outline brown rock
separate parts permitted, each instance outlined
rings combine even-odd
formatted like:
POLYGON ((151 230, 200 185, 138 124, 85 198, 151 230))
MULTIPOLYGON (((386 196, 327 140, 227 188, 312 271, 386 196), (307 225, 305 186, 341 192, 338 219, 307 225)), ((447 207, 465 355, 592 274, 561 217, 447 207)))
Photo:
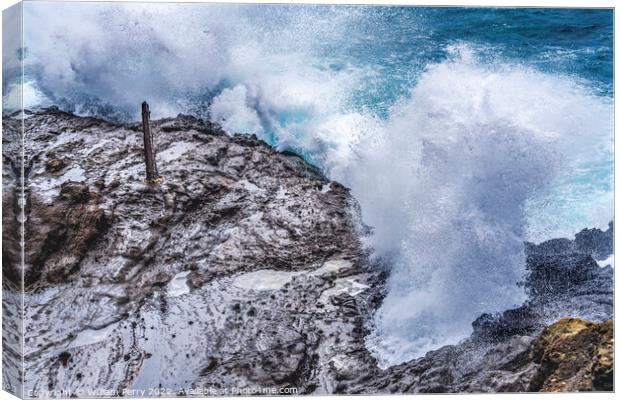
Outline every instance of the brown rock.
POLYGON ((108 219, 105 213, 96 205, 96 199, 92 197, 87 186, 83 184, 72 182, 66 182, 61 187, 60 194, 53 205, 43 204, 36 195, 31 196, 26 212, 27 218, 25 224, 26 235, 31 239, 26 242, 25 254, 26 268, 24 277, 26 285, 33 284, 41 278, 50 283, 61 282, 75 272, 93 241, 105 231, 108 224, 108 219))
POLYGON ((61 170, 65 167, 65 163, 63 160, 59 159, 50 159, 46 161, 45 168, 47 172, 53 173, 57 172, 61 170))
POLYGON ((533 361, 540 364, 537 375, 532 379, 529 390, 534 391, 554 392, 581 391, 606 391, 613 390, 613 324, 611 320, 601 323, 594 323, 575 318, 564 318, 544 329, 532 347, 532 357, 533 361))

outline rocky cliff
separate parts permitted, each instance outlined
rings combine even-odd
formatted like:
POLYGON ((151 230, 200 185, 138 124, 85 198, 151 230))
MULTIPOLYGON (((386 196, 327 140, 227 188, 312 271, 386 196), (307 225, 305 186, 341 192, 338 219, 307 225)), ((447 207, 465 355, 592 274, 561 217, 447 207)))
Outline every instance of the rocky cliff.
MULTIPOLYGON (((81 118, 54 110, 26 114, 25 129, 28 139, 26 172, 27 180, 25 234, 26 331, 25 335, 26 391, 67 390, 157 388, 176 394, 192 386, 218 389, 292 387, 301 392, 333 391, 339 373, 352 373, 372 361, 362 349, 364 331, 359 302, 371 296, 378 274, 369 272, 357 238, 356 206, 345 187, 329 180, 295 154, 278 152, 251 136, 229 136, 210 123, 184 116, 155 122, 158 168, 165 181, 158 185, 145 185, 140 125, 117 125, 92 118, 81 118)), ((5 239, 20 236, 16 190, 4 193, 5 239)), ((21 271, 16 240, 6 240, 3 267, 5 276, 18 284, 21 271)), ((6 151, 5 176, 16 176, 10 151, 6 151)), ((4 129, 8 131, 20 120, 8 118, 4 129)))
MULTIPOLYGON (((25 391, 33 396, 102 395, 153 395, 363 393, 554 390, 610 390, 613 362, 612 325, 571 319, 544 328, 564 316, 578 316, 601 322, 612 317, 612 270, 595 262, 611 254, 611 233, 588 231, 574 241, 528 246, 530 300, 522 308, 494 316, 482 315, 474 324, 473 337, 456 346, 447 346, 416 360, 381 371, 364 346, 367 320, 381 300, 386 273, 370 263, 358 239, 365 231, 355 201, 345 187, 326 178, 294 153, 276 151, 253 136, 229 135, 209 122, 185 116, 153 122, 159 171, 164 181, 157 185, 145 185, 141 129, 139 124, 117 124, 51 109, 4 117, 3 234, 4 313, 17 316, 20 302, 5 299, 18 292, 23 275, 25 288, 25 391), (26 244, 21 264, 19 195, 20 157, 18 142, 22 116, 26 141, 24 175, 26 179, 24 223, 26 244), (571 364, 557 354, 574 354, 571 364)), ((5 347, 17 354, 14 344, 20 329, 14 318, 5 318, 5 347)), ((4 357, 5 380, 19 386, 14 371, 17 357, 4 357)))

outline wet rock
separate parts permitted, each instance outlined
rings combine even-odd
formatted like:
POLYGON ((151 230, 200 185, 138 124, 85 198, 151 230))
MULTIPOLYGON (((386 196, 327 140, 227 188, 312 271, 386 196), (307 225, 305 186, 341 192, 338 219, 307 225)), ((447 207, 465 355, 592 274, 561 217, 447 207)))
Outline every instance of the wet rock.
POLYGON ((576 234, 575 239, 575 248, 577 252, 591 254, 595 260, 603 260, 613 253, 613 222, 610 222, 607 230, 603 231, 597 228, 589 229, 585 229, 576 234))
POLYGON ((482 346, 469 340, 456 346, 449 346, 427 353, 424 357, 374 373, 348 386, 345 391, 349 393, 430 393, 557 391, 565 392, 586 391, 613 391, 613 321, 595 323, 573 318, 564 318, 547 327, 537 336, 515 335, 490 345, 482 346))
POLYGON ((613 221, 610 221, 607 230, 603 231, 597 228, 590 229, 586 228, 576 234, 574 240, 563 238, 549 240, 537 245, 530 243, 526 243, 526 247, 528 255, 561 255, 578 254, 589 255, 596 260, 603 260, 613 253, 613 221))
MULTIPOLYGON (((613 224, 609 223, 610 228, 604 233, 597 229, 581 231, 574 240, 564 239, 555 239, 544 242, 538 245, 526 244, 527 267, 527 275, 523 284, 528 295, 528 299, 525 304, 518 308, 506 311, 497 315, 483 314, 473 324, 474 331, 472 337, 477 340, 490 341, 501 341, 513 335, 532 335, 538 333, 546 326, 565 316, 570 315, 594 321, 603 321, 613 317, 613 270, 610 266, 601 267, 595 260, 592 247, 580 246, 577 237, 581 237, 585 234, 595 236, 598 248, 607 249, 613 244, 613 224)), ((600 251, 604 257, 609 256, 600 251)))
POLYGON ((99 206, 97 196, 92 196, 87 186, 79 183, 67 182, 62 184, 58 198, 52 205, 42 204, 35 195, 30 197, 26 207, 28 218, 25 223, 25 233, 28 238, 25 249, 25 258, 27 267, 24 274, 24 278, 27 288, 39 282, 59 283, 65 281, 78 271, 80 263, 95 240, 105 232, 109 225, 109 218, 99 206))
MULTIPOLYGON (((141 132, 138 124, 115 124, 94 118, 82 118, 54 109, 32 113, 25 123, 29 137, 26 206, 26 335, 25 362, 29 371, 26 389, 52 386, 59 389, 140 388, 167 387, 179 393, 192 387, 296 387, 300 393, 333 392, 339 376, 353 376, 374 362, 364 350, 361 311, 373 291, 365 289, 353 296, 337 297, 344 290, 334 282, 344 276, 363 287, 377 276, 369 270, 357 233, 358 210, 346 187, 328 180, 296 154, 278 152, 254 136, 229 136, 211 123, 187 116, 152 122, 159 171, 164 180, 160 185, 145 185, 141 132), (282 285, 260 289, 234 285, 238 277, 262 271, 272 275, 289 274, 282 285), (58 369, 59 350, 70 352, 70 365, 81 372, 79 379, 58 369)), ((17 282, 21 276, 19 254, 8 245, 2 255, 12 261, 5 267, 17 282)), ((4 174, 15 180, 13 152, 5 151, 4 174)), ((11 206, 18 194, 16 185, 5 188, 3 202, 11 206)), ((9 211, 4 217, 16 232, 20 226, 16 216, 9 211)))
POLYGON ((542 326, 542 323, 536 314, 529 305, 525 305, 518 308, 506 311, 499 315, 483 314, 475 320, 472 324, 473 329, 472 338, 479 341, 495 343, 503 341, 513 336, 520 335, 527 335, 533 333, 542 326))
POLYGON ((470 338, 455 346, 447 346, 428 353, 423 357, 380 371, 376 370, 356 381, 340 383, 342 392, 351 393, 485 392, 562 391, 611 391, 613 370, 613 293, 613 272, 611 266, 600 267, 594 257, 605 257, 613 242, 612 223, 606 233, 596 229, 581 231, 574 240, 555 239, 537 245, 526 244, 528 275, 523 283, 529 298, 522 306, 496 315, 484 314, 473 322, 473 332, 470 338), (569 314, 580 318, 563 318, 569 314))
POLYGON ((63 367, 67 367, 71 358, 71 354, 68 352, 64 351, 59 354, 58 359, 61 364, 63 367))
POLYGON ((45 168, 47 172, 53 173, 57 172, 61 170, 65 167, 65 164, 63 160, 57 159, 48 159, 45 164, 45 168))

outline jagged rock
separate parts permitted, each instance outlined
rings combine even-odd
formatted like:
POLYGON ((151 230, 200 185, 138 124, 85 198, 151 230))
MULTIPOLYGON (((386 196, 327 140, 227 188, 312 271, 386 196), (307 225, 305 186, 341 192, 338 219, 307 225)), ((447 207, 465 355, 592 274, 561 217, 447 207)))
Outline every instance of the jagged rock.
POLYGON ((39 282, 56 283, 66 282, 79 266, 89 249, 94 243, 108 228, 109 218, 98 206, 99 199, 97 195, 91 193, 86 185, 68 181, 61 185, 59 195, 52 205, 42 204, 36 196, 31 196, 26 208, 27 220, 25 234, 27 238, 25 249, 25 258, 31 267, 25 271, 24 280, 27 288, 39 282))
POLYGON ((472 338, 486 342, 497 343, 516 335, 527 335, 531 334, 541 327, 542 323, 540 319, 530 305, 524 305, 519 308, 508 310, 499 315, 483 314, 472 323, 473 329, 472 338))
MULTIPOLYGON (((27 143, 25 230, 27 239, 24 272, 19 269, 18 241, 19 221, 13 211, 17 209, 18 152, 5 148, 3 173, 9 182, 3 194, 6 239, 3 253, 5 276, 17 283, 25 273, 25 346, 26 390, 58 389, 83 390, 167 387, 176 394, 197 387, 294 387, 301 393, 334 391, 340 375, 356 375, 373 361, 364 350, 362 307, 374 294, 367 284, 379 275, 369 269, 357 235, 357 208, 346 187, 330 181, 296 154, 278 152, 254 136, 227 135, 212 123, 185 116, 152 122, 159 172, 164 182, 158 185, 145 185, 141 127, 137 124, 115 124, 94 118, 84 118, 53 109, 30 113, 24 121, 27 143)), ((5 117, 5 129, 12 127, 16 120, 5 117)))
POLYGON ((46 171, 47 171, 51 173, 57 172, 61 170, 65 167, 65 164, 63 160, 57 159, 48 159, 45 165, 46 171))
MULTIPOLYGON (((577 238, 586 234, 595 236, 598 249, 608 249, 613 244, 613 225, 610 221, 609 228, 605 233, 595 229, 590 230, 584 229, 577 235, 575 240, 563 239, 553 239, 537 245, 526 243, 527 262, 526 267, 528 272, 524 284, 528 297, 527 302, 519 308, 506 311, 498 315, 483 314, 473 324, 474 331, 472 337, 477 340, 492 341, 501 341, 513 335, 531 335, 537 333, 545 326, 565 316, 570 315, 597 321, 602 321, 613 317, 613 269, 609 266, 600 267, 593 257, 593 247, 584 246, 577 238)), ((609 255, 601 252, 603 258, 609 255)))
POLYGON ((449 346, 427 353, 424 357, 369 374, 366 378, 348 383, 344 391, 350 393, 493 392, 612 390, 613 362, 613 314, 613 272, 610 266, 600 267, 594 258, 595 252, 600 257, 608 257, 607 251, 613 242, 613 223, 605 233, 595 229, 581 231, 575 240, 555 239, 537 245, 526 244, 528 274, 524 283, 529 298, 523 306, 496 315, 484 314, 473 322, 473 335, 456 346, 449 346), (591 322, 574 318, 561 318, 567 315, 572 315, 599 322, 591 322), (585 245, 585 236, 597 238, 587 242, 594 245, 585 245))
POLYGON ((556 391, 613 391, 613 321, 595 323, 573 318, 564 318, 547 327, 537 336, 514 335, 494 344, 483 345, 470 340, 456 346, 446 346, 421 358, 371 374, 350 384, 345 392, 352 393, 432 393, 556 391))
POLYGON ((613 222, 610 222, 607 230, 602 232, 599 228, 585 229, 575 235, 575 248, 577 252, 586 253, 590 254, 597 260, 603 260, 613 253, 613 222))
POLYGON ((539 364, 537 372, 530 384, 529 390, 534 391, 556 392, 571 391, 613 391, 613 322, 609 320, 603 323, 597 324, 573 318, 564 318, 545 328, 533 344, 531 357, 533 362, 539 364))
POLYGON ((596 260, 603 260, 613 253, 613 221, 610 221, 607 230, 603 231, 597 228, 585 229, 576 234, 574 240, 564 238, 552 239, 536 245, 532 243, 526 243, 526 247, 528 255, 559 255, 578 254, 589 255, 596 260))

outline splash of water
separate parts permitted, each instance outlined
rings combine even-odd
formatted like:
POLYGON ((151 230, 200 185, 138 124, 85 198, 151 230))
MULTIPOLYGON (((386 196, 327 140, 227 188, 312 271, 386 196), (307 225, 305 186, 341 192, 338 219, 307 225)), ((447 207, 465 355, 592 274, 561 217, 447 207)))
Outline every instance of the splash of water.
POLYGON ((593 150, 611 136, 611 105, 591 95, 566 78, 550 76, 522 67, 480 65, 467 51, 452 59, 429 67, 407 99, 396 106, 380 135, 360 150, 359 167, 352 175, 349 183, 362 206, 365 222, 376 228, 372 243, 383 252, 394 254, 396 265, 390 276, 387 296, 375 317, 373 333, 367 343, 384 366, 402 362, 444 345, 456 343, 471 333, 471 322, 483 312, 499 312, 518 305, 526 298, 519 284, 524 272, 523 240, 527 237, 528 201, 546 192, 557 178, 571 169, 572 155, 593 150))

